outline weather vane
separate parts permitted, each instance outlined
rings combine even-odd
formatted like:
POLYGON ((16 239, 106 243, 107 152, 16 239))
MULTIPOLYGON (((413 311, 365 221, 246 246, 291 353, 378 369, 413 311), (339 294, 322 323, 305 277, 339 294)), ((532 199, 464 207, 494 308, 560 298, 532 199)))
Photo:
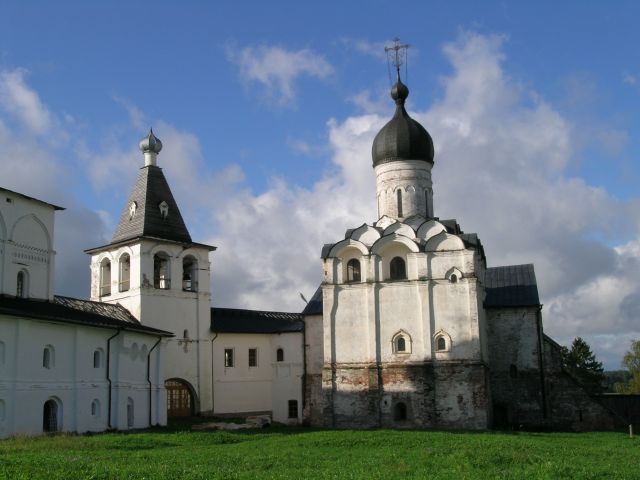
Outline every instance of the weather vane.
POLYGON ((397 37, 393 39, 393 46, 385 47, 385 53, 387 54, 388 60, 395 68, 399 80, 400 73, 400 69, 401 65, 405 64, 405 77, 406 75, 406 67, 407 49, 411 46, 408 44, 401 44, 400 39, 397 37))

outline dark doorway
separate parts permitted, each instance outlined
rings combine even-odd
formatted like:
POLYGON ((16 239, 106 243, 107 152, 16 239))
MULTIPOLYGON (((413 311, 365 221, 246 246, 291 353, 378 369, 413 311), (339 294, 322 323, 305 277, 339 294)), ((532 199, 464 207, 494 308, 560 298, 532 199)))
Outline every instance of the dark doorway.
POLYGON ((59 428, 58 413, 58 404, 53 400, 51 399, 45 402, 43 412, 43 432, 57 432, 59 428))
POLYGON ((177 379, 170 379, 165 382, 165 386, 167 393, 167 413, 168 417, 187 417, 195 414, 195 407, 191 390, 187 382, 177 379))
POLYGON ((400 402, 395 405, 394 410, 394 420, 397 421, 403 421, 407 419, 407 408, 405 403, 401 402, 400 402))

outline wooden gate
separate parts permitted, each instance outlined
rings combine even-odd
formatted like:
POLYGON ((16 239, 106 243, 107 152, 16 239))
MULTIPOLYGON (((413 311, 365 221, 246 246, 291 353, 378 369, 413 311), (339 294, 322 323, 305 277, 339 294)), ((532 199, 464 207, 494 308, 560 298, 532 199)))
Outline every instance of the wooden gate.
POLYGON ((194 407, 192 395, 187 385, 179 380, 173 379, 165 381, 165 386, 167 393, 167 411, 168 417, 187 417, 194 414, 194 407))

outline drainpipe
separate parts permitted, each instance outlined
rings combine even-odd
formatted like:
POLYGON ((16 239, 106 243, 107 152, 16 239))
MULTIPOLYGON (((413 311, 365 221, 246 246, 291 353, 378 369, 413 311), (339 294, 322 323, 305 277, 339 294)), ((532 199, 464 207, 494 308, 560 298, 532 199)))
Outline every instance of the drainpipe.
POLYGON ((542 305, 539 304, 537 314, 537 329, 539 345, 539 360, 540 382, 540 386, 542 398, 542 407, 543 419, 546 419, 548 414, 547 409, 547 400, 545 382, 544 366, 544 362, 543 358, 544 354, 543 333, 542 328, 542 317, 541 315, 542 305))
POLYGON ((157 341, 149 351, 147 357, 147 380, 149 388, 149 413, 148 411, 149 419, 149 427, 153 426, 152 425, 152 385, 150 375, 150 356, 154 349, 158 346, 162 339, 163 338, 159 336, 157 341))
POLYGON ((302 421, 304 424, 304 416, 306 401, 306 394, 307 372, 307 361, 306 354, 307 350, 306 339, 306 323, 303 316, 303 332, 302 330, 303 338, 303 343, 302 348, 303 352, 303 370, 301 386, 302 390, 302 421))
POLYGON ((107 356, 106 360, 107 364, 107 371, 108 393, 108 406, 107 410, 108 414, 108 428, 111 429, 112 427, 111 419, 112 407, 112 382, 110 376, 110 368, 111 364, 110 359, 110 350, 111 340, 113 339, 121 333, 122 329, 118 328, 116 333, 107 339, 107 356))
POLYGON ((211 340, 211 403, 212 407, 211 412, 211 416, 215 415, 214 414, 214 356, 213 343, 216 339, 218 337, 218 333, 215 333, 214 337, 211 340))

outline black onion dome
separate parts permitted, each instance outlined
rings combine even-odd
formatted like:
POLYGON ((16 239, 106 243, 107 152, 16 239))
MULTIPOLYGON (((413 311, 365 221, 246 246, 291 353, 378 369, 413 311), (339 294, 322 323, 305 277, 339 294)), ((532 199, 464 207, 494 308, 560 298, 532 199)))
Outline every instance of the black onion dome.
POLYGON ((408 87, 398 80, 391 91, 391 97, 396 101, 396 110, 393 117, 380 131, 375 137, 372 148, 372 157, 374 166, 398 160, 422 160, 433 164, 434 154, 434 148, 432 138, 423 126, 409 116, 404 107, 405 101, 409 93, 408 87))

